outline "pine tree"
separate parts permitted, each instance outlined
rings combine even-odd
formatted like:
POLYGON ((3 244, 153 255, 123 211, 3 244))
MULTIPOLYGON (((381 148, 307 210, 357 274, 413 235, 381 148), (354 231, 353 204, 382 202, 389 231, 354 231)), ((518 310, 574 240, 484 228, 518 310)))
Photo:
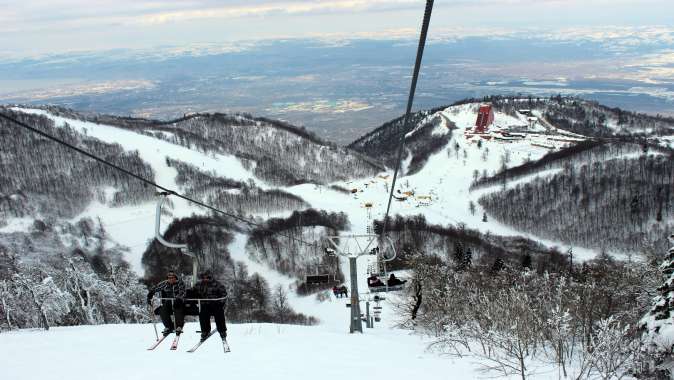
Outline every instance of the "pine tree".
POLYGON ((454 250, 453 259, 456 266, 459 267, 461 266, 464 260, 464 249, 461 243, 457 242, 456 244, 455 242, 454 250))
POLYGON ((502 258, 501 257, 497 257, 493 264, 491 268, 491 272, 493 273, 497 273, 504 269, 505 268, 505 264, 502 258))
MULTIPOLYGON (((475 203, 473 201, 469 201, 469 210, 471 214, 471 215, 475 215, 476 209, 475 203)), ((478 179, 477 178, 475 175, 474 180, 478 179)), ((477 173, 477 171, 474 172, 477 173)))
POLYGON ((472 264, 472 252, 470 248, 468 248, 465 252, 463 258, 463 260, 460 266, 460 270, 465 270, 470 268, 472 264))
POLYGON ((522 258, 522 263, 521 261, 522 269, 532 269, 532 258, 530 254, 528 253, 526 253, 522 258))
POLYGON ((488 220, 486 212, 484 214, 483 212, 482 222, 488 222, 488 220))

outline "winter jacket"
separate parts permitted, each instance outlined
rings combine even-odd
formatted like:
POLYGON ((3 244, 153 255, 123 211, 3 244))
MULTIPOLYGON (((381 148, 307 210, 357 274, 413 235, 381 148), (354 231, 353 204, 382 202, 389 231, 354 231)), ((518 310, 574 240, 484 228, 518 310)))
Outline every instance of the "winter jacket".
POLYGON ((150 290, 147 296, 148 303, 150 302, 155 293, 159 292, 162 299, 163 298, 185 298, 186 288, 184 282, 181 280, 176 281, 173 285, 168 280, 164 280, 152 288, 150 290))
MULTIPOLYGON (((204 299, 213 299, 222 298, 227 296, 227 292, 225 286, 218 281, 214 280, 205 281, 201 280, 195 285, 194 289, 199 298, 204 299)), ((223 301, 217 301, 220 302, 225 302, 223 301)))

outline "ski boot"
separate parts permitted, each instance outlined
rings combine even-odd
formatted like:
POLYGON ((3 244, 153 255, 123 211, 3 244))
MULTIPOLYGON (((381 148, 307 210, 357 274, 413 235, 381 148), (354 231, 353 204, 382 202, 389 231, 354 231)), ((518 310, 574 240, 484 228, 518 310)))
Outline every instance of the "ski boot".
POLYGON ((174 332, 174 330, 169 328, 165 328, 162 332, 162 333, 163 336, 167 336, 172 333, 174 332))
POLYGON ((176 335, 180 335, 183 331, 183 328, 181 327, 177 327, 175 331, 176 335))

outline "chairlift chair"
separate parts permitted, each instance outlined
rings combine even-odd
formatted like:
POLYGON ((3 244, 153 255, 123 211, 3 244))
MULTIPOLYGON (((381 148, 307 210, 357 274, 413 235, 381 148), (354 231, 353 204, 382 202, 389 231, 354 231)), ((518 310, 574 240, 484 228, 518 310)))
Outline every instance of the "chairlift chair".
MULTIPOLYGON (((307 274, 305 276, 305 283, 308 285, 316 285, 335 284, 337 283, 336 274, 336 269, 331 267, 329 264, 316 264, 313 271, 307 270, 307 274)), ((331 255, 335 251, 329 248, 325 249, 326 254, 331 255)), ((315 250, 318 251, 317 247, 315 250)))
MULTIPOLYGON (((198 264, 198 257, 193 253, 189 251, 187 244, 172 243, 164 239, 160 232, 161 220, 161 212, 163 204, 171 193, 167 192, 158 193, 160 197, 156 209, 155 237, 159 243, 169 248, 173 248, 177 249, 182 253, 192 258, 193 265, 193 269, 191 285, 196 285, 199 265, 198 264)), ((187 289, 184 301, 184 309, 185 315, 198 316, 201 308, 201 301, 221 301, 226 303, 227 297, 212 299, 206 299, 198 298, 193 289, 187 289)), ((166 301, 173 302, 176 300, 172 298, 160 298, 161 301, 166 301)), ((157 313, 158 308, 153 312, 157 313)))
POLYGON ((335 280, 335 276, 330 274, 316 274, 314 275, 306 275, 305 278, 305 283, 308 285, 319 285, 332 283, 336 282, 335 280))
POLYGON ((404 289, 404 284, 389 286, 388 283, 388 274, 385 263, 393 260, 398 256, 392 241, 389 237, 384 238, 388 244, 384 244, 384 249, 379 249, 379 247, 373 249, 373 254, 376 254, 376 260, 373 267, 368 268, 369 274, 374 274, 383 279, 384 286, 368 286, 370 293, 378 293, 394 291, 399 291, 404 289), (386 251, 391 251, 392 255, 386 257, 386 251))

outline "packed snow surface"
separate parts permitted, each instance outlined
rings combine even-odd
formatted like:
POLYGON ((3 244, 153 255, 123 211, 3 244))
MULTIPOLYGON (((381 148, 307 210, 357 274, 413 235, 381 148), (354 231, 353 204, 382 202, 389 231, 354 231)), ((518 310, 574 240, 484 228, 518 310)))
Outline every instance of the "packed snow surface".
POLYGON ((228 340, 233 352, 224 354, 217 333, 194 353, 184 352, 198 341, 198 323, 187 323, 177 351, 170 351, 170 338, 153 351, 146 350, 156 340, 152 325, 115 325, 60 327, 45 330, 24 330, 0 334, 0 355, 3 359, 2 379, 15 380, 47 379, 52 380, 107 380, 186 379, 209 378, 279 380, 314 379, 329 380, 382 378, 391 379, 410 379, 422 373, 426 380, 467 379, 478 377, 477 366, 469 360, 450 359, 427 351, 422 340, 406 331, 379 324, 373 329, 366 329, 365 334, 348 334, 348 310, 345 306, 346 299, 333 299, 320 303, 310 297, 313 309, 332 316, 318 326, 303 326, 264 324, 228 324, 228 340))

